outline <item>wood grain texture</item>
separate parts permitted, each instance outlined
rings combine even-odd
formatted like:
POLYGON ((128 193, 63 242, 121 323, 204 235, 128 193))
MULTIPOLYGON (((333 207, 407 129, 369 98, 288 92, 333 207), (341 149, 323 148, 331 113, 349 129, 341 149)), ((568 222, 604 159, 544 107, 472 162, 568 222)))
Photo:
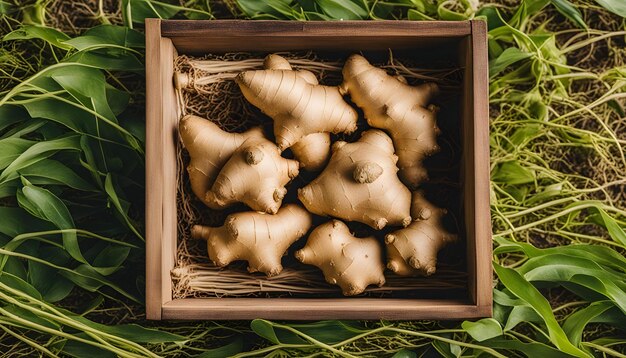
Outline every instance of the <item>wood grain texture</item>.
POLYGON ((257 318, 291 320, 349 319, 394 320, 433 319, 449 320, 458 319, 483 317, 487 315, 483 307, 476 306, 464 300, 427 300, 393 299, 354 298, 340 299, 301 299, 279 298, 198 298, 194 299, 177 299, 165 304, 163 308, 163 319, 246 319, 257 318))
POLYGON ((474 148, 474 202, 476 261, 476 299, 475 303, 479 306, 488 308, 491 316, 492 300, 492 236, 489 197, 490 174, 489 167, 490 160, 489 145, 488 63, 487 46, 487 22, 474 20, 471 22, 472 32, 472 91, 474 96, 473 103, 474 148))
POLYGON ((171 40, 167 38, 161 38, 161 56, 160 60, 161 84, 160 88, 161 96, 162 117, 160 135, 164 144, 159 153, 162 164, 160 176, 162 177, 162 226, 161 257, 162 303, 172 300, 172 282, 170 272, 174 268, 177 246, 177 228, 178 224, 177 215, 177 157, 176 144, 178 140, 177 130, 179 118, 177 100, 173 82, 174 60, 177 55, 171 40))
POLYGON ((257 20, 253 21, 245 20, 222 20, 214 21, 192 20, 168 20, 162 22, 162 36, 171 38, 182 37, 199 37, 207 39, 224 36, 226 33, 230 37, 264 37, 269 36, 283 38, 295 36, 299 37, 304 35, 329 37, 333 38, 346 36, 351 37, 367 37, 378 36, 390 38, 397 37, 433 37, 442 38, 467 36, 471 34, 471 26, 469 22, 463 21, 400 21, 392 20, 370 21, 308 21, 304 22, 290 21, 257 20))
POLYGON ((157 19, 146 19, 145 25, 146 35, 146 221, 145 225, 146 229, 146 318, 151 319, 161 319, 163 278, 161 258, 163 254, 161 248, 163 237, 162 217, 163 201, 162 193, 163 183, 162 170, 164 163, 158 153, 165 144, 161 133, 163 125, 162 121, 163 113, 161 85, 162 81, 161 64, 161 21, 157 19))

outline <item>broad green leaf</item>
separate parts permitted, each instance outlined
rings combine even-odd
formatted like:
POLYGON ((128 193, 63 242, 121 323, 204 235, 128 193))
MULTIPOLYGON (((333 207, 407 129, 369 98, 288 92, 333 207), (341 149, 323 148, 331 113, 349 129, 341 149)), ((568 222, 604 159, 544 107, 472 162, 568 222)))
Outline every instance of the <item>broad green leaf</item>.
POLYGON ((525 52, 516 47, 509 47, 502 52, 497 58, 489 61, 489 74, 492 78, 498 74, 511 65, 512 65, 519 61, 530 58, 534 55, 534 54, 525 52))
POLYGON ((542 318, 538 315, 534 309, 528 305, 517 305, 512 308, 508 316, 504 330, 507 331, 515 328, 518 324, 526 322, 541 322, 542 318))
POLYGON ((72 48, 63 42, 69 40, 69 36, 53 28, 33 25, 23 25, 22 27, 9 33, 3 37, 3 41, 38 39, 44 40, 54 46, 68 50, 72 48))
MULTIPOLYGON (((324 343, 330 344, 337 343, 363 333, 365 331, 341 321, 321 321, 308 324, 289 324, 288 326, 300 332, 305 335, 312 337, 324 343)), ((295 333, 285 329, 282 325, 265 320, 259 319, 251 321, 251 327, 254 332, 273 343, 278 344, 282 343, 291 344, 300 344, 307 343, 307 340, 295 333)))
POLYGON ((239 353, 244 352, 245 347, 244 342, 244 338, 241 336, 237 336, 234 340, 227 344, 218 348, 208 349, 201 354, 195 357, 198 358, 224 358, 231 357, 239 353))
POLYGON ((103 286, 107 286, 128 298, 138 303, 141 301, 138 298, 126 291, 122 287, 98 273, 94 268, 87 264, 83 264, 72 270, 63 270, 58 273, 67 278, 84 289, 91 292, 96 292, 103 286))
POLYGON ((622 0, 595 0, 598 4, 617 15, 621 16, 622 17, 626 17, 626 3, 622 0))
POLYGON ((137 31, 123 26, 102 25, 90 29, 80 36, 66 41, 64 42, 80 51, 112 45, 127 48, 141 48, 145 47, 145 39, 144 35, 137 31))
POLYGON ((71 169, 58 161, 50 159, 46 159, 20 170, 19 174, 27 178, 32 183, 38 185, 46 184, 49 185, 63 185, 75 189, 85 191, 91 191, 95 190, 95 187, 86 181, 71 169))
POLYGON ((21 278, 11 274, 4 271, 0 275, 0 283, 4 284, 14 289, 21 291, 34 298, 40 300, 42 299, 41 293, 34 287, 32 285, 21 278))
POLYGON ((403 348, 394 354, 391 358, 418 358, 418 356, 416 352, 403 348))
POLYGON ((204 14, 204 18, 209 18, 210 14, 197 10, 154 0, 122 0, 122 10, 124 19, 127 25, 132 29, 132 25, 131 21, 135 23, 143 23, 146 18, 155 18, 168 19, 173 17, 181 11, 193 11, 200 14, 204 14))
POLYGON ((498 349, 515 351, 523 353, 526 357, 557 358, 571 358, 572 356, 545 344, 535 341, 527 342, 506 338, 494 338, 480 343, 485 346, 498 349))
POLYGON ((589 323, 595 318, 611 308, 615 305, 609 301, 596 301, 598 302, 593 302, 588 306, 573 313, 566 319, 563 325, 563 329, 572 343, 578 346, 581 343, 583 331, 587 325, 589 323))
POLYGON ((582 28, 588 28, 584 21, 580 12, 577 7, 567 0, 550 0, 551 2, 556 8, 559 12, 569 19, 573 21, 582 28))
POLYGON ((357 3, 351 0, 315 0, 315 1, 323 13, 336 20, 360 20, 368 18, 368 10, 362 7, 363 2, 357 3))
POLYGON ((0 152, 0 170, 4 169, 8 166, 24 152, 34 144, 37 142, 19 138, 11 137, 10 138, 0 139, 0 148, 3 148, 0 152))
POLYGON ((277 16, 281 16, 282 13, 292 11, 291 6, 292 0, 274 0, 266 1, 244 0, 237 0, 237 4, 243 13, 248 17, 252 18, 257 16, 260 14, 269 14, 277 16))
POLYGON ((70 56, 67 60, 67 62, 78 63, 90 66, 94 66, 104 70, 119 71, 126 71, 130 72, 143 73, 145 69, 144 64, 132 54, 122 56, 120 55, 110 55, 105 53, 91 52, 79 52, 70 56))
POLYGON ((518 273, 515 270, 503 267, 494 263, 495 270, 501 282, 516 296, 527 302, 543 319, 548 329, 550 339, 553 344, 564 352, 579 357, 589 357, 589 355, 575 346, 570 342, 554 316, 551 308, 548 302, 535 287, 528 282, 518 273))
POLYGON ((70 136, 64 137, 58 139, 38 142, 30 147, 22 153, 9 164, 0 175, 0 183, 14 176, 16 172, 48 157, 61 150, 79 150, 79 137, 71 134, 70 136))
POLYGON ((511 185, 527 184, 535 182, 535 172, 532 170, 524 167, 519 164, 519 162, 514 160, 502 163, 495 168, 491 178, 494 182, 511 185))
POLYGON ((105 190, 108 195, 110 200, 113 204, 128 226, 135 235, 142 240, 144 240, 143 236, 139 233, 132 223, 128 215, 127 211, 128 207, 124 208, 121 201, 118 196, 114 187, 112 178, 110 173, 106 175, 105 184, 105 190))
POLYGON ((168 342, 181 342, 189 339, 183 336, 156 329, 143 327, 137 324, 110 325, 106 325, 94 322, 82 316, 72 315, 71 318, 77 321, 102 332, 108 333, 127 340, 139 343, 152 343, 154 344, 168 342))
POLYGON ((615 242, 620 244, 624 247, 626 247, 626 234, 622 228, 619 225, 606 211, 599 207, 589 209, 593 214, 592 218, 607 229, 611 237, 615 242))
POLYGON ((28 115, 21 107, 12 105, 5 105, 0 106, 0 133, 16 123, 29 119, 28 115))
MULTIPOLYGON (((49 266, 44 265, 38 262, 28 261, 29 282, 41 292, 43 299, 47 302, 57 302, 68 296, 71 292, 75 285, 70 281, 63 277, 59 277, 58 270, 49 266)), ((58 248, 52 248, 41 246, 40 249, 49 251, 58 252, 58 248)))
MULTIPOLYGON (((72 357, 79 358, 89 357, 92 358, 114 358, 118 356, 111 352, 101 348, 80 341, 72 340, 68 340, 63 346, 61 351, 65 354, 72 357)), ((89 337, 80 337, 84 339, 89 337)))
POLYGON ((11 238, 24 233, 36 231, 44 231, 54 228, 49 223, 31 215, 23 209, 18 207, 10 207, 0 206, 0 226, 0 233, 5 235, 11 238))
POLYGON ((469 321, 464 321, 462 324, 462 328, 474 339, 479 342, 480 342, 496 337, 501 336, 503 333, 502 328, 496 320, 492 318, 485 318, 475 322, 469 321))
MULTIPOLYGON (((75 227, 71 214, 61 199, 48 190, 32 185, 26 185, 22 190, 23 195, 31 205, 31 208, 35 210, 36 216, 52 223, 60 229, 74 229, 75 227)), ((63 244, 68 253, 76 260, 83 263, 87 263, 81 252, 78 242, 77 236, 75 232, 68 232, 63 234, 63 244)))

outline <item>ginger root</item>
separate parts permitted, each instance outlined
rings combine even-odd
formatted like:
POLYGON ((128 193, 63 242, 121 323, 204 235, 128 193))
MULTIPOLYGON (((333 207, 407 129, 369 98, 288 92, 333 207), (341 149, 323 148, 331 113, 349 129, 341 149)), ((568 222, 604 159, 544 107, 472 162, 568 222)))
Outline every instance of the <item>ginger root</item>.
POLYGON ((369 125, 387 131, 392 137, 398 159, 399 175, 405 184, 414 189, 423 181, 427 179, 427 173, 422 164, 423 159, 439 150, 436 140, 439 130, 436 124, 436 106, 427 106, 432 96, 438 92, 438 86, 434 83, 428 83, 417 86, 409 86, 404 79, 388 75, 385 70, 373 66, 363 57, 359 55, 352 55, 347 60, 342 70, 343 82, 340 87, 341 93, 348 93, 352 101, 362 109, 369 125))
POLYGON ((205 200, 206 193, 212 186, 220 170, 232 155, 248 138, 265 138, 260 127, 253 128, 243 133, 231 133, 221 130, 217 125, 206 119, 192 115, 187 115, 180 120, 179 131, 181 139, 190 156, 190 162, 187 168, 193 193, 206 205, 214 209, 219 208, 212 202, 205 200))
POLYGON ((268 55, 264 63, 264 70, 246 71, 239 74, 236 80, 245 98, 264 113, 273 119, 276 142, 281 151, 291 147, 307 136, 307 144, 302 145, 294 150, 294 154, 305 169, 318 170, 325 161, 329 154, 328 147, 321 144, 312 145, 313 140, 318 141, 323 140, 329 143, 328 134, 324 137, 320 136, 310 137, 313 133, 351 133, 356 130, 357 112, 347 103, 343 99, 338 87, 319 85, 315 75, 309 71, 294 71, 288 61, 279 55, 268 55), (308 148, 307 155, 302 154, 303 147, 308 148))
POLYGON ((193 226, 191 233, 193 238, 206 239, 209 259, 218 267, 223 267, 236 260, 244 260, 248 262, 248 272, 263 272, 269 277, 277 275, 283 270, 281 259, 289 247, 309 230, 312 223, 312 216, 300 206, 293 204, 287 204, 274 215, 270 215, 252 211, 233 214, 228 216, 223 227, 212 227, 197 225, 193 226))
POLYGON ((241 145, 224 165, 210 190, 206 192, 205 201, 218 208, 224 208, 241 201, 253 210, 276 214, 282 203, 282 200, 287 192, 285 185, 299 173, 299 165, 297 161, 284 158, 280 156, 280 152, 275 144, 264 138, 250 138, 241 145))
POLYGON ((397 158, 393 153, 393 145, 389 136, 379 130, 368 130, 363 133, 361 138, 356 143, 335 142, 332 147, 333 153, 327 166, 317 178, 298 191, 298 197, 309 211, 318 215, 338 217, 345 220, 362 222, 376 229, 381 229, 388 224, 407 226, 410 222, 411 193, 396 176, 398 169, 395 165, 397 158))
POLYGON ((322 270, 327 283, 338 285, 345 296, 357 295, 363 292, 369 284, 375 284, 381 287, 385 282, 381 245, 374 237, 359 238, 353 236, 346 225, 338 220, 333 220, 315 228, 308 237, 305 247, 295 253, 296 258, 303 263, 316 266, 322 270))
POLYGON ((437 255, 440 249, 449 243, 456 241, 458 237, 443 228, 442 219, 447 212, 446 210, 435 206, 425 199, 422 192, 414 192, 412 200, 412 215, 415 220, 409 226, 386 235, 385 240, 387 251, 387 267, 396 274, 405 276, 416 275, 429 276, 436 272, 437 255))

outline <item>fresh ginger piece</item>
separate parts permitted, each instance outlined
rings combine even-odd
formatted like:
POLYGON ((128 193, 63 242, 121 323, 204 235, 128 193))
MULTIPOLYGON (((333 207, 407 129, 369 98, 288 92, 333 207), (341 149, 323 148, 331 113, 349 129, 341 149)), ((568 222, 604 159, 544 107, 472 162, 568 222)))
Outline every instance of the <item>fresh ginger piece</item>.
POLYGON ((212 202, 205 200, 205 194, 212 186, 220 170, 235 151, 249 138, 265 138, 260 127, 253 128, 243 133, 231 133, 221 130, 217 125, 206 119, 192 115, 187 115, 180 120, 179 131, 181 139, 190 156, 190 162, 187 168, 193 193, 206 205, 214 209, 218 208, 212 202))
MULTIPOLYGON (((356 129, 357 111, 345 102, 337 87, 319 85, 314 75, 308 71, 293 71, 287 60, 277 55, 269 55, 264 62, 264 70, 246 71, 239 74, 236 80, 245 98, 264 113, 273 119, 276 142, 281 151, 291 147, 308 135, 321 132, 344 133, 353 133, 356 129)), ((329 153, 325 151, 318 154, 321 158, 329 153)), ((305 161, 303 168, 309 167, 305 161)), ((324 159, 317 159, 318 162, 324 162, 324 159)))
POLYGON ((385 70, 373 66, 363 57, 359 55, 352 55, 347 60, 343 68, 343 82, 339 89, 344 93, 348 93, 352 101, 362 109, 369 125, 387 131, 392 137, 398 159, 399 175, 405 184, 414 189, 423 181, 427 179, 427 173, 422 164, 423 159, 439 150, 436 139, 439 132, 436 122, 437 107, 428 104, 432 96, 438 92, 438 86, 434 83, 428 83, 417 86, 409 86, 402 77, 395 77, 387 74, 385 70))
POLYGON ((320 133, 314 133, 307 135, 291 147, 294 156, 300 163, 301 168, 310 171, 318 171, 324 168, 330 155, 331 138, 329 133, 322 132, 320 133))
POLYGON ((385 284, 383 255, 381 245, 373 236, 362 238, 354 237, 344 223, 338 220, 332 220, 315 228, 308 237, 305 247, 295 253, 296 258, 303 263, 313 265, 321 269, 327 282, 338 285, 346 296, 358 295, 364 291, 368 285, 374 284, 381 286, 385 284))
POLYGON ((238 202, 242 202, 254 210, 273 214, 277 212, 287 191, 285 185, 299 173, 299 163, 294 160, 283 158, 275 144, 264 138, 250 138, 241 145, 224 165, 210 190, 206 192, 205 200, 215 207, 224 208, 238 202))
POLYGON ((406 227, 386 235, 385 240, 387 248, 387 267, 398 275, 407 276, 418 275, 429 276, 435 273, 438 253, 444 246, 458 239, 457 235, 452 234, 445 229, 442 224, 442 219, 448 210, 437 207, 424 198, 423 193, 419 191, 413 193, 412 204, 412 216, 416 220, 406 227))
POLYGON ((287 204, 274 215, 270 215, 251 211, 232 214, 228 216, 223 226, 217 227, 194 225, 191 232, 193 238, 206 239, 209 259, 218 267, 223 267, 234 261, 243 260, 248 261, 248 272, 263 272, 269 277, 277 275, 283 270, 281 259, 291 245, 305 234, 313 224, 311 214, 296 204, 287 204))
POLYGON ((389 136, 379 130, 369 130, 364 132, 358 142, 350 143, 339 141, 335 142, 332 147, 333 152, 328 164, 319 176, 306 186, 298 191, 299 199, 311 213, 365 223, 375 229, 383 229, 387 224, 407 226, 410 222, 411 192, 397 177, 396 157, 393 153, 393 145, 389 136))

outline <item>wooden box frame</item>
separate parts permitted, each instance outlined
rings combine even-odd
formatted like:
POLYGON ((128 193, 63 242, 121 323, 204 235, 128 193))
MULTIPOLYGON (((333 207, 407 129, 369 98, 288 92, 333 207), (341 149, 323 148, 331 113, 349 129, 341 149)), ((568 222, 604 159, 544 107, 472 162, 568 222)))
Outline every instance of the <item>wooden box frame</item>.
POLYGON ((294 22, 284 21, 244 21, 238 20, 190 21, 146 19, 147 135, 146 170, 146 310, 148 319, 251 319, 255 318, 308 320, 329 319, 460 319, 490 316, 492 311, 492 249, 489 198, 488 86, 488 67, 485 23, 481 21, 449 22, 382 21, 294 22), (459 62, 465 66, 462 106, 463 165, 462 178, 468 273, 468 297, 453 299, 341 298, 204 298, 172 299, 172 283, 169 271, 174 268, 177 242, 176 187, 176 130, 179 117, 172 80, 174 59, 177 53, 203 54, 211 52, 313 50, 362 50, 417 46, 455 41, 459 49, 459 62))

